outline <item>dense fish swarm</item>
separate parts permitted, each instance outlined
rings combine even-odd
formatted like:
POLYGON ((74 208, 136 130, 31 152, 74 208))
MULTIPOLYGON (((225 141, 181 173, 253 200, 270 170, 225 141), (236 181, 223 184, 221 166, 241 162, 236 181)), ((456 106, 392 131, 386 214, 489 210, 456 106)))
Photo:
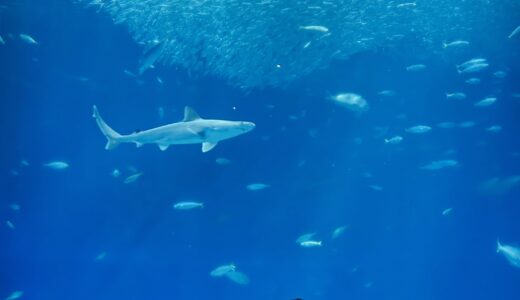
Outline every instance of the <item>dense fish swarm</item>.
POLYGON ((283 86, 319 68, 326 68, 333 59, 346 59, 352 54, 367 50, 390 46, 404 39, 412 38, 417 46, 435 49, 442 48, 443 41, 465 38, 469 35, 484 39, 493 38, 492 34, 498 31, 510 32, 510 27, 502 28, 505 24, 490 21, 499 18, 514 18, 508 11, 519 5, 513 0, 473 0, 463 1, 441 0, 417 0, 413 2, 384 0, 368 1, 259 0, 242 1, 232 0, 80 0, 111 16, 114 22, 124 24, 129 30, 136 41, 142 44, 146 53, 160 43, 156 59, 164 64, 182 66, 191 72, 216 75, 244 88, 267 86, 283 86))

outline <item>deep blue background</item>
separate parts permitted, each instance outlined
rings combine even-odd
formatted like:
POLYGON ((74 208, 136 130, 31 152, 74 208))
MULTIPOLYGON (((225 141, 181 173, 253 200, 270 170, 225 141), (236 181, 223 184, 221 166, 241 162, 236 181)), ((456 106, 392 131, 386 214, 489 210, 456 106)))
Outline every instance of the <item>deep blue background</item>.
POLYGON ((498 33, 493 51, 475 46, 459 54, 458 62, 477 56, 486 56, 493 67, 479 75, 483 84, 469 87, 446 60, 433 55, 399 58, 384 51, 363 53, 318 72, 284 90, 268 89, 241 91, 216 78, 189 76, 185 70, 160 66, 143 74, 141 84, 122 70, 136 70, 141 50, 121 25, 115 26, 106 16, 65 0, 42 3, 34 1, 7 1, 0 11, 0 33, 7 45, 0 45, 0 130, 2 141, 0 160, 0 298, 6 297, 14 290, 24 290, 24 299, 294 299, 517 299, 520 295, 520 272, 494 251, 497 238, 509 243, 520 242, 520 190, 516 187, 502 194, 483 194, 478 187, 492 177, 505 177, 520 174, 520 101, 510 96, 518 91, 520 39, 506 40, 507 33, 498 33), (105 140, 91 117, 92 104, 97 104, 107 123, 123 134, 181 120, 183 107, 190 104, 202 117, 254 121, 258 126, 253 132, 219 144, 212 152, 201 154, 200 145, 174 146, 164 152, 153 146, 136 147, 125 144, 112 151, 104 151, 105 140), (360 93, 370 104, 370 110, 362 115, 351 112, 326 99, 332 94, 349 91, 360 93), (247 286, 208 276, 213 267, 232 262, 252 279, 247 286), (293 242, 300 234, 317 231, 325 246, 306 250, 293 242), (430 172, 418 169, 431 161, 448 158, 460 161, 459 168, 430 172), (174 211, 171 204, 184 199, 193 199, 206 203, 203 210, 174 211), (443 121, 468 121, 478 122, 474 128, 438 129, 433 125, 443 121), (435 129, 424 135, 407 135, 403 129, 418 124, 431 124, 435 129), (493 106, 477 110, 472 104, 492 93, 500 100, 493 106), (70 169, 60 172, 41 166, 52 159, 70 162, 70 169), (136 183, 126 185, 121 180, 132 173, 126 167, 133 166, 144 173, 136 183), (469 94, 465 101, 446 101, 444 93, 457 90, 469 94), (272 188, 252 193, 244 187, 251 182, 267 182, 272 188), (384 145, 383 138, 398 134, 405 136, 401 146, 384 145), (341 238, 330 241, 331 230, 342 225, 351 226, 341 238), (422 73, 407 73, 404 67, 416 63, 424 63, 429 67, 422 73), (19 33, 31 34, 41 45, 26 45, 17 38, 19 33), (376 94, 383 89, 397 90, 397 97, 383 99, 376 94), (483 129, 496 123, 504 127, 500 134, 490 134, 483 129), (499 81, 490 74, 497 70, 508 70, 508 77, 499 81), (228 166, 219 166, 214 162, 219 156, 232 160, 228 166), (123 171, 122 178, 114 179, 110 174, 115 167, 123 171), (388 133, 379 136, 376 127, 388 127, 388 133), (449 217, 440 214, 447 207, 455 208, 449 217), (165 107, 165 119, 158 118, 158 107, 165 107), (21 211, 10 210, 10 203, 21 204, 21 211), (106 259, 94 261, 100 252, 107 252, 106 259), (4 225, 7 219, 16 224, 14 230, 4 225), (383 191, 371 190, 370 185, 382 185, 383 191), (20 168, 22 158, 31 164, 20 168), (156 76, 162 77, 164 84, 157 83, 156 76), (455 154, 442 154, 453 148, 455 154))

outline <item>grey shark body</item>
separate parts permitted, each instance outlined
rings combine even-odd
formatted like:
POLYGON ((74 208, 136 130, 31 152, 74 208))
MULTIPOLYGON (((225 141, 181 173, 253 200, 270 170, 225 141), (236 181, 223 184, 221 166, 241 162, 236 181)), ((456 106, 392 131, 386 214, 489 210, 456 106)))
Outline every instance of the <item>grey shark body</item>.
POLYGON ((164 152, 170 145, 187 144, 202 144, 202 152, 207 152, 214 148, 220 141, 238 136, 254 129, 255 124, 251 122, 202 119, 194 110, 189 107, 185 107, 184 118, 181 122, 174 123, 126 135, 121 135, 107 125, 101 117, 95 104, 93 110, 93 115, 98 126, 107 139, 107 143, 104 149, 111 150, 121 143, 134 143, 138 148, 144 144, 155 144, 164 152))

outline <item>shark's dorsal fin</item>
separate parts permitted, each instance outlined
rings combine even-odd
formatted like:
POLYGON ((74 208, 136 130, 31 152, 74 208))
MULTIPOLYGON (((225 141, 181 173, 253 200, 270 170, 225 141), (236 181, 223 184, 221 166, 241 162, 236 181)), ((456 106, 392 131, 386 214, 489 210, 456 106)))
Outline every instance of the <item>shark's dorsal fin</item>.
POLYGON ((187 122, 197 120, 202 118, 190 107, 186 105, 184 112, 184 117, 183 122, 187 122))

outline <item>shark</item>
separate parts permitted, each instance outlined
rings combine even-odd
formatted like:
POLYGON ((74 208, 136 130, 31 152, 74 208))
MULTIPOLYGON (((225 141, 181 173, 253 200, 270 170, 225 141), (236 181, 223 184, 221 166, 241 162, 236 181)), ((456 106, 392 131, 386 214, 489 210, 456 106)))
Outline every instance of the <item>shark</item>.
POLYGON ((162 152, 167 150, 170 145, 189 144, 202 144, 202 152, 207 152, 213 149, 220 141, 232 138, 246 133, 254 129, 256 125, 252 122, 209 119, 202 119, 191 107, 186 106, 184 110, 184 117, 182 121, 124 135, 120 134, 111 128, 102 118, 98 110, 96 105, 93 106, 93 116, 99 128, 107 140, 105 149, 110 150, 115 148, 122 143, 134 143, 138 148, 145 144, 156 144, 162 152))

